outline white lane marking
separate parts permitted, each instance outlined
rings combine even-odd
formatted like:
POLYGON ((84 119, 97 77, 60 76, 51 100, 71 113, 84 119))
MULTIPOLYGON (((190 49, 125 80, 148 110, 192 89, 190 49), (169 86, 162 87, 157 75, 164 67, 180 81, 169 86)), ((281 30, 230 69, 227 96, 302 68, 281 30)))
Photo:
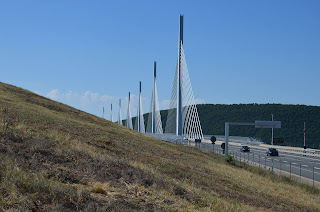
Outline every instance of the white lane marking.
MULTIPOLYGON (((311 170, 307 169, 305 169, 301 168, 301 170, 311 172, 313 172, 312 168, 311 170)), ((290 168, 294 168, 299 169, 299 167, 293 166, 290 168)), ((320 175, 320 172, 316 172, 316 171, 313 173, 318 174, 320 175)), ((313 167, 316 169, 320 170, 320 168, 313 167)), ((284 166, 288 166, 290 165, 286 165, 284 166)))
MULTIPOLYGON (((304 156, 299 156, 284 152, 279 151, 279 154, 290 158, 296 158, 297 160, 300 159, 300 160, 305 161, 309 159, 310 161, 310 159, 317 160, 317 159, 304 156)), ((320 162, 320 158, 318 161, 320 162)))
MULTIPOLYGON (((256 149, 256 151, 265 151, 268 149, 266 148, 262 147, 264 148, 260 147, 251 147, 251 149, 256 149)), ((295 153, 289 153, 284 151, 286 150, 283 150, 279 149, 279 151, 284 153, 285 154, 291 154, 291 155, 295 153)), ((302 153, 301 154, 302 156, 302 153)))
MULTIPOLYGON (((310 168, 310 170, 308 169, 301 168, 301 171, 309 172, 312 173, 314 171, 314 174, 319 175, 320 175, 320 172, 315 171, 311 169, 309 166, 305 165, 301 165, 301 167, 303 167, 310 168)), ((301 164, 299 163, 291 163, 291 166, 292 169, 300 169, 300 166, 293 166, 296 165, 301 164)), ((273 159, 271 158, 263 157, 267 160, 268 163, 272 161, 269 161, 273 159)), ((313 168, 316 170, 320 170, 320 168, 316 167, 313 168)), ((288 163, 288 161, 281 161, 284 163, 288 163)), ((290 165, 286 164, 283 165, 289 167, 290 165)), ((250 162, 248 160, 244 160, 246 161, 250 162)), ((312 178, 306 177, 309 179, 310 179, 312 178)), ((277 160, 277 161, 279 160, 275 159, 273 160, 277 160)), ((261 165, 263 166, 262 162, 261 165)), ((287 171, 285 170, 284 170, 282 171, 287 171)), ((253 160, 249 160, 251 161, 253 160)))
MULTIPOLYGON (((295 158, 302 159, 304 160, 298 160, 301 161, 306 161, 307 163, 308 159, 313 159, 311 160, 316 161, 320 163, 320 159, 318 160, 314 158, 309 158, 305 156, 298 156, 288 153, 282 152, 280 151, 281 154, 280 155, 284 156, 282 157, 295 158)), ((256 151, 260 152, 265 154, 265 151, 263 150, 257 149, 256 151)), ((296 160, 298 159, 294 159, 296 160)))
MULTIPOLYGON (((261 156, 258 154, 258 156, 253 154, 255 158, 260 156, 260 161, 261 159, 263 161, 264 160, 268 160, 268 163, 271 159, 270 158, 266 159, 264 158, 266 157, 261 156)), ((314 161, 312 161, 316 167, 317 166, 320 165, 320 163, 314 163, 314 161)), ((282 162, 286 163, 289 161, 284 161, 282 162)), ((308 163, 310 161, 305 161, 305 163, 308 163)), ((230 145, 231 148, 229 149, 233 149, 232 145, 231 147, 230 145)), ((279 157, 284 157, 285 159, 285 156, 281 156, 279 157)), ((277 159, 274 160, 279 161, 277 159)), ((245 157, 244 154, 243 157, 245 157)), ((306 159, 305 156, 304 159, 306 159)), ((296 164, 298 163, 293 163, 296 164)), ((289 157, 288 159, 290 159, 289 157)), ((300 161, 299 159, 298 161, 300 161)))
POLYGON ((309 161, 309 163, 320 164, 319 162, 309 161))

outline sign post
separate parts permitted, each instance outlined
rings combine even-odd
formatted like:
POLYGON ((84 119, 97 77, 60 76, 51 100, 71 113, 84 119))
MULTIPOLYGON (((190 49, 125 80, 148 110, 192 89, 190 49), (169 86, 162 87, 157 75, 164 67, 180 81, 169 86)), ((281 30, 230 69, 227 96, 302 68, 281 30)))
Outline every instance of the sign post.
POLYGON ((303 152, 303 156, 306 156, 306 134, 307 130, 306 129, 306 125, 304 121, 304 132, 303 130, 304 134, 304 143, 303 152))
MULTIPOLYGON (((274 141, 273 136, 274 136, 273 133, 274 135, 273 129, 272 127, 272 134, 271 145, 273 145, 273 139, 274 141)), ((273 114, 271 114, 272 116, 272 122, 273 120, 273 114)))
POLYGON ((228 145, 229 141, 229 122, 226 122, 225 125, 225 144, 224 153, 226 158, 228 153, 228 149, 229 143, 228 145))
POLYGON ((304 149, 306 149, 306 131, 307 133, 306 129, 306 125, 304 121, 304 132, 303 130, 304 136, 304 149))

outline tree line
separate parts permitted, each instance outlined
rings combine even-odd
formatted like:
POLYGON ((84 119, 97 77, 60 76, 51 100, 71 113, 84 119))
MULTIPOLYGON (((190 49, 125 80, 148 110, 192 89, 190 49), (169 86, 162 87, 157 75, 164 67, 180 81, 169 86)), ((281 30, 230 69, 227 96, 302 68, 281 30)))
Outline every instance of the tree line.
MULTIPOLYGON (((306 122, 306 127, 307 131, 306 136, 306 144, 307 148, 320 148, 320 106, 293 105, 273 104, 233 104, 229 105, 219 104, 199 104, 197 107, 203 132, 206 135, 224 135, 225 122, 253 122, 256 120, 271 121, 271 114, 274 114, 274 121, 281 121, 281 129, 274 129, 274 138, 283 138, 284 143, 279 145, 286 145, 303 147, 303 134, 304 122, 306 122)), ((251 126, 230 126, 230 135, 250 137, 258 139, 265 143, 270 144, 271 142, 271 129, 258 129, 251 126)), ((161 110, 161 117, 164 130, 165 128, 168 110, 161 110)), ((148 114, 144 114, 145 124, 147 123, 148 114)))

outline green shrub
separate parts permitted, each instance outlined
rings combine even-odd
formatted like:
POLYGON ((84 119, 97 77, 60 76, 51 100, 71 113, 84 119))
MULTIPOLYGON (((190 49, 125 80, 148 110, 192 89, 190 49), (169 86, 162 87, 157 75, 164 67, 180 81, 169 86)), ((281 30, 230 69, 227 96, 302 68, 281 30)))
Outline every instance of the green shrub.
POLYGON ((231 164, 233 163, 233 157, 229 154, 228 154, 226 159, 225 157, 225 161, 231 164))

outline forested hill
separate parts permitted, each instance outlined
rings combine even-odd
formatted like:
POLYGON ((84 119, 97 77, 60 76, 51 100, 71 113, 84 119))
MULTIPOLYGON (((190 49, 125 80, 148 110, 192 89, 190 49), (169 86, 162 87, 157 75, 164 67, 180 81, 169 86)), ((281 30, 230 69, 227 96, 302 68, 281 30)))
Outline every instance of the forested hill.
MULTIPOLYGON (((197 106, 204 135, 207 134, 224 135, 224 122, 253 122, 256 120, 271 120, 271 114, 274 114, 274 120, 281 121, 282 123, 281 129, 274 129, 274 137, 284 138, 285 144, 289 144, 295 146, 303 146, 303 126, 305 120, 307 130, 306 139, 307 147, 312 148, 319 148, 320 142, 320 107, 316 106, 294 105, 270 104, 235 104, 231 105, 209 104, 196 105, 197 106)), ((271 129, 257 129, 252 126, 230 126, 230 135, 239 136, 245 136, 258 138, 267 143, 271 143, 271 129)), ((163 125, 165 125, 167 111, 161 111, 163 125)))

